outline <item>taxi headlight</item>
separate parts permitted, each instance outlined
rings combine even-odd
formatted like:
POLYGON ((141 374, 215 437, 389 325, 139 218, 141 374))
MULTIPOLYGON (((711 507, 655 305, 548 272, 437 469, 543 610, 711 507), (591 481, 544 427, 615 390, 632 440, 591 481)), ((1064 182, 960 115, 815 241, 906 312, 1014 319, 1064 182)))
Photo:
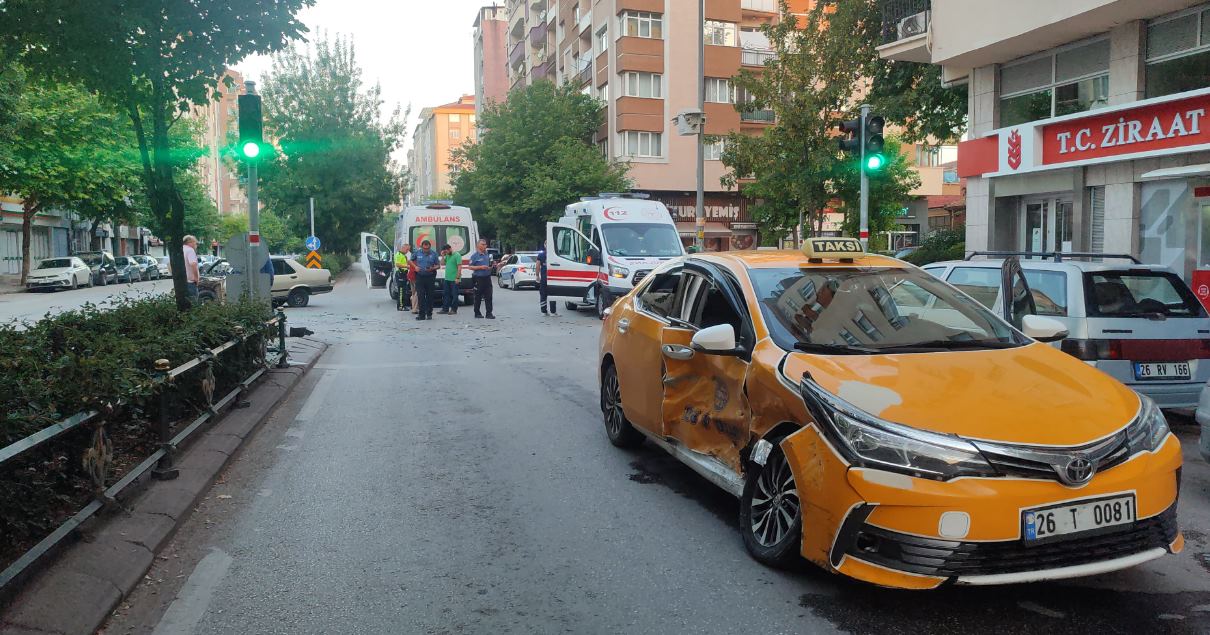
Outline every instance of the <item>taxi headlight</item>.
POLYGON ((997 476, 996 472, 974 445, 956 436, 929 432, 879 419, 828 393, 808 378, 804 377, 801 391, 809 409, 826 433, 852 465, 902 473, 918 477, 944 481, 961 476, 997 476))
POLYGON ((610 276, 616 278, 624 279, 629 277, 630 273, 629 269, 624 267, 616 266, 611 264, 609 267, 610 276))
POLYGON ((1169 427, 1165 417, 1160 409, 1151 398, 1140 394, 1139 396, 1142 403, 1139 415, 1127 428, 1127 434, 1131 454, 1147 451, 1154 451, 1162 444, 1169 434, 1169 427))

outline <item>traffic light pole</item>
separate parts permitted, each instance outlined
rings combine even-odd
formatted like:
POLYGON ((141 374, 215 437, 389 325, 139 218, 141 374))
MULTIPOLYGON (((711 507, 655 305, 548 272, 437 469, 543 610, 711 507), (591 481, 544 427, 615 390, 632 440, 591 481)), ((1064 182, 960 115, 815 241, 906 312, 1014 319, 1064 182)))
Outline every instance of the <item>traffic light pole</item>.
POLYGON ((869 179, 866 167, 866 123, 871 109, 869 105, 863 104, 860 108, 860 115, 862 123, 860 128, 861 136, 861 151, 859 167, 860 177, 860 215, 859 238, 864 249, 868 250, 869 228, 869 179))
MULTIPOLYGON (((258 157, 254 157, 248 160, 248 185, 247 183, 249 230, 253 233, 259 233, 259 215, 257 169, 258 157)), ((254 81, 245 81, 246 94, 256 95, 256 85, 254 81)))

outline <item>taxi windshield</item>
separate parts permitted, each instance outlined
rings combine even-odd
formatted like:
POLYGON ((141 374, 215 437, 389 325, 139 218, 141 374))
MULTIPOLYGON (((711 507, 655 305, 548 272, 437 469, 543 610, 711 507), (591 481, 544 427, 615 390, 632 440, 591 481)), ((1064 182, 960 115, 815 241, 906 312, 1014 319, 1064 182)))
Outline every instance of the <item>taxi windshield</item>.
POLYGON ((928 352, 944 350, 1016 347, 1029 341, 981 305, 920 270, 900 268, 776 268, 750 270, 762 313, 774 340, 783 348, 832 354, 862 354, 928 352))

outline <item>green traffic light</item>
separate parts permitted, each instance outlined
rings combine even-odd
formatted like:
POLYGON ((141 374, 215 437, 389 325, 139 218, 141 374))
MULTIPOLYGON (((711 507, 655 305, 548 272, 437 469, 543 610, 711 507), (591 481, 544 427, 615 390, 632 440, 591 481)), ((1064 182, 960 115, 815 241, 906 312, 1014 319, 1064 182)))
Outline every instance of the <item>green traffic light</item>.
POLYGON ((866 157, 865 164, 866 170, 869 172, 876 172, 881 170, 885 164, 885 159, 883 155, 879 154, 873 154, 866 157))
POLYGON ((246 158, 255 158, 259 155, 260 149, 259 144, 252 142, 248 142, 243 145, 243 153, 246 158))

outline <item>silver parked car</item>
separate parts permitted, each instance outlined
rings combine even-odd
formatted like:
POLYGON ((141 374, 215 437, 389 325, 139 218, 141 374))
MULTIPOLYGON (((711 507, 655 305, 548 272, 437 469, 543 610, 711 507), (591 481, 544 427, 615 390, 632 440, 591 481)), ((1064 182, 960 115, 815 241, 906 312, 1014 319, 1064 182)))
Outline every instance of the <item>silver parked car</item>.
POLYGON ((1056 318, 1068 326, 1069 336, 1055 345, 1152 399, 1164 409, 1195 408, 1202 388, 1210 378, 1210 318, 1185 282, 1173 270, 1157 265, 1143 265, 1131 256, 1099 254, 1039 254, 1000 252, 974 253, 965 260, 931 263, 922 268, 961 290, 988 307, 998 311, 1002 304, 1001 279, 1004 257, 1017 255, 1032 294, 1037 314, 1056 318))

